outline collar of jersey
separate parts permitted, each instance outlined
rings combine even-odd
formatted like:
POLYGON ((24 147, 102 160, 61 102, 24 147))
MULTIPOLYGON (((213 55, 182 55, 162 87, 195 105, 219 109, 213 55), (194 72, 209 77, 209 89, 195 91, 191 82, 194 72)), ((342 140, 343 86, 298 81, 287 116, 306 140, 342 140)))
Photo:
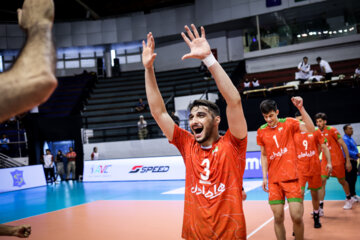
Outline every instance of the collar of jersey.
POLYGON ((201 148, 207 150, 211 149, 212 147, 212 145, 208 146, 204 146, 200 145, 201 148))

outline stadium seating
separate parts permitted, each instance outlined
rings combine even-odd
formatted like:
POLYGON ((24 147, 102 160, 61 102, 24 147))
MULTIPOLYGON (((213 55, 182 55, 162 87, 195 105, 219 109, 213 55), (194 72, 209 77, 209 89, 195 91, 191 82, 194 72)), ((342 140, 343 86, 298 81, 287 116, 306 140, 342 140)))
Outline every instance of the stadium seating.
MULTIPOLYGON (((94 137, 90 138, 90 142, 107 141, 113 141, 133 139, 138 139, 137 130, 137 122, 139 119, 139 115, 143 115, 148 124, 149 136, 151 138, 162 137, 162 134, 152 118, 148 108, 143 112, 138 113, 134 110, 139 98, 142 98, 147 105, 144 78, 144 70, 139 71, 123 72, 121 77, 105 79, 99 79, 91 93, 89 98, 83 111, 83 124, 85 128, 94 129, 94 137)), ((165 102, 169 100, 167 106, 168 112, 174 109, 173 97, 197 94, 202 94, 206 91, 211 92, 217 92, 217 88, 214 80, 204 80, 204 74, 198 71, 198 67, 186 69, 176 70, 156 73, 157 80, 160 90, 165 102)), ((230 74, 238 64, 238 62, 230 62, 223 65, 224 69, 230 74)))

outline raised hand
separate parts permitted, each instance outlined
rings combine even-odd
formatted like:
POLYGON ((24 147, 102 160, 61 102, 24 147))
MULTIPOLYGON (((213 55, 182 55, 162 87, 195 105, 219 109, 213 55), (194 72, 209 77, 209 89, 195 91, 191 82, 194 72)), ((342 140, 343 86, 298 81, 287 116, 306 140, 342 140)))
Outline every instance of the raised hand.
POLYGON ((191 24, 192 32, 186 24, 185 29, 188 36, 188 38, 185 33, 182 32, 181 35, 186 43, 189 47, 190 49, 190 53, 185 54, 182 58, 182 60, 190 58, 204 59, 205 58, 209 55, 211 54, 211 49, 205 37, 205 31, 203 27, 201 27, 201 38, 194 24, 191 24))
POLYGON ((28 30, 32 27, 37 25, 48 24, 52 26, 52 25, 54 18, 54 5, 53 0, 24 0, 24 2, 22 8, 17 10, 18 16, 18 22, 20 26, 24 29, 28 30))
POLYGON ((292 97, 291 100, 295 107, 300 110, 303 106, 303 99, 301 97, 297 96, 298 97, 292 97))
POLYGON ((147 41, 146 45, 144 40, 143 39, 142 46, 143 44, 142 60, 144 68, 151 68, 153 67, 153 63, 155 59, 157 54, 155 53, 154 52, 155 46, 155 42, 152 34, 151 32, 147 34, 147 41))

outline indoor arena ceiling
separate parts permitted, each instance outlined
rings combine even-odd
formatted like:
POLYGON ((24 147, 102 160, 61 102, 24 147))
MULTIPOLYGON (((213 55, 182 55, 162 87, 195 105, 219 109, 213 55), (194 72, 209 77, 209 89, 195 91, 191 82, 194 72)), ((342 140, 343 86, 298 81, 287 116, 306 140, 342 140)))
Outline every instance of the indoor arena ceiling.
MULTIPOLYGON (((59 22, 63 21, 84 20, 88 19, 89 20, 102 19, 126 14, 141 11, 148 13, 154 10, 170 7, 182 6, 196 2, 193 0, 54 0, 55 4, 55 21, 59 22)), ((17 22, 16 9, 22 7, 23 0, 8 0, 6 1, 1 1, 0 6, 0 22, 4 23, 7 22, 17 22)))

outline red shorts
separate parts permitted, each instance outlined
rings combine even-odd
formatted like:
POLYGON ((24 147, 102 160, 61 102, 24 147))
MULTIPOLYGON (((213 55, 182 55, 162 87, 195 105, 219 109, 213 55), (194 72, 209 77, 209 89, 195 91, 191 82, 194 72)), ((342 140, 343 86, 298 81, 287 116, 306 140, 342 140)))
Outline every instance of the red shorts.
MULTIPOLYGON (((345 164, 341 164, 339 165, 333 166, 332 170, 331 177, 335 177, 339 179, 345 179, 345 164)), ((329 178, 326 168, 327 163, 326 159, 324 162, 324 159, 321 163, 321 177, 324 178, 329 178)))
POLYGON ((322 185, 322 181, 320 171, 319 173, 312 176, 304 176, 301 174, 299 174, 299 181, 301 188, 301 189, 305 189, 306 185, 307 182, 308 184, 308 189, 311 190, 316 191, 321 189, 322 185))
POLYGON ((298 180, 290 180, 292 181, 274 183, 270 183, 268 184, 269 190, 269 204, 273 205, 274 204, 285 204, 285 197, 287 198, 288 202, 302 202, 301 186, 300 185, 298 180))

